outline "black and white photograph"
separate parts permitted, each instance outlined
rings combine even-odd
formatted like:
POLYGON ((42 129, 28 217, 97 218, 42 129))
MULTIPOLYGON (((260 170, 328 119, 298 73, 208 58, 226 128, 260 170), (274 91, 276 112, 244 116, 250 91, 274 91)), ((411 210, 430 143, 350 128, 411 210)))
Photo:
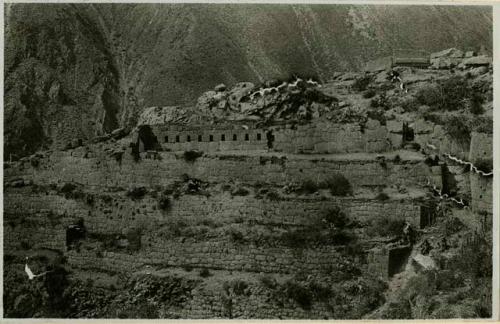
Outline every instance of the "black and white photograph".
POLYGON ((494 5, 353 3, 150 3, 116 2, 24 3, 12 1, 3 4, 3 319, 274 319, 289 320, 490 319, 497 314, 494 257, 498 222, 493 200, 493 103, 494 5))

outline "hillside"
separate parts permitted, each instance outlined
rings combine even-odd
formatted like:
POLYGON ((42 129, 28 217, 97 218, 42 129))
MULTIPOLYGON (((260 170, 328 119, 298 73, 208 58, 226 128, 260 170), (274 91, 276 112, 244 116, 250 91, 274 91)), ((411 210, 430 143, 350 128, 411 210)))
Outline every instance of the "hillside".
MULTIPOLYGON (((87 142, 76 142, 62 150, 44 150, 4 165, 4 309, 6 317, 265 319, 386 319, 489 318, 492 311, 492 172, 493 70, 491 58, 453 48, 432 55, 432 67, 418 69, 406 66, 394 67, 400 79, 392 78, 386 70, 335 73, 328 83, 296 78, 259 85, 249 82, 206 88, 193 106, 154 106, 144 109, 132 129, 121 128, 87 142), (30 280, 25 270, 27 265, 38 277, 30 280)), ((71 141, 71 134, 61 139, 71 141)))
POLYGON ((325 82, 332 79, 335 71, 359 70, 364 61, 389 54, 393 48, 411 48, 435 51, 450 47, 478 50, 481 45, 491 52, 492 34, 491 9, 486 7, 426 6, 278 5, 235 5, 143 4, 7 4, 6 8, 5 55, 5 157, 15 159, 30 154, 43 147, 65 147, 68 143, 61 140, 69 137, 85 141, 110 132, 118 127, 135 125, 138 116, 145 107, 164 105, 192 105, 202 92, 222 82, 230 86, 242 80, 258 83, 272 79, 284 79, 292 75, 313 76, 325 82))

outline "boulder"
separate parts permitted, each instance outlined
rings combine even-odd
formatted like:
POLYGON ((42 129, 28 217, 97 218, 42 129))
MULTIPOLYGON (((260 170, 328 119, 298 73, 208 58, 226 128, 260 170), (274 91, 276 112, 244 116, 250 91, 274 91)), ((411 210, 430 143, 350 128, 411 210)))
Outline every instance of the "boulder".
POLYGON ((434 259, 429 256, 424 255, 419 253, 412 258, 412 265, 416 267, 418 271, 419 270, 431 270, 436 269, 438 268, 434 259))
POLYGON ((488 67, 483 65, 483 66, 476 67, 471 69, 470 71, 470 75, 474 77, 476 77, 486 73, 489 71, 488 67))
POLYGON ((343 108, 350 105, 348 104, 350 103, 348 103, 344 101, 340 101, 338 104, 339 109, 340 108, 343 108))
POLYGON ((218 94, 214 91, 207 91, 200 96, 197 101, 197 108, 203 111, 205 111, 210 110, 210 109, 217 101, 213 98, 218 94))
POLYGON ((450 48, 439 52, 431 53, 430 57, 431 59, 447 57, 450 58, 462 58, 464 55, 463 51, 460 50, 455 48, 450 48))
POLYGON ((465 58, 468 58, 473 57, 477 54, 473 51, 468 51, 466 52, 465 53, 465 58))
POLYGON ((214 90, 217 92, 221 92, 226 90, 226 85, 222 83, 220 84, 216 86, 215 86, 214 90))
POLYGON ((121 138, 127 135, 128 132, 126 128, 124 127, 116 129, 111 132, 111 137, 117 139, 121 138))
POLYGON ((437 57, 439 58, 435 58, 431 59, 431 67, 435 69, 449 69, 459 65, 461 63, 461 59, 457 58, 449 57, 437 57))
POLYGON ((249 82, 241 82, 237 84, 229 91, 228 96, 228 102, 232 109, 239 109, 239 104, 242 98, 248 95, 254 90, 255 86, 253 83, 249 82))

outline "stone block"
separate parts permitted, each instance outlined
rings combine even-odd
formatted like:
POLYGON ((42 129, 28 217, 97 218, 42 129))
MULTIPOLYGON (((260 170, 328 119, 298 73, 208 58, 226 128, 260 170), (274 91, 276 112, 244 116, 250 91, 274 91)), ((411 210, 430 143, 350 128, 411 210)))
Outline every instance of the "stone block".
POLYGON ((440 58, 446 57, 459 58, 463 57, 464 55, 463 51, 460 50, 455 48, 448 48, 448 49, 438 52, 431 53, 430 56, 431 59, 440 58))
POLYGON ((492 64, 492 58, 487 56, 474 56, 476 57, 471 57, 463 60, 464 65, 469 67, 472 66, 488 66, 492 64))

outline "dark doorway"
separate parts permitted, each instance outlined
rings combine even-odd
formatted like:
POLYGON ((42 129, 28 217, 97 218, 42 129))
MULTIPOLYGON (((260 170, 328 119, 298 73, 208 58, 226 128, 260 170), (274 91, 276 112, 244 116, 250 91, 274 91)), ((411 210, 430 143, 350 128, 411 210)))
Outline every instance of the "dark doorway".
POLYGON ((78 251, 79 249, 79 241, 86 238, 86 229, 84 225, 84 220, 81 218, 74 223, 66 227, 66 247, 68 251, 74 248, 78 251))
POLYGON ((144 151, 153 150, 158 150, 160 146, 159 145, 157 138, 154 134, 150 126, 146 125, 141 125, 143 126, 140 126, 138 131, 139 143, 139 147, 144 149, 144 151), (142 143, 142 147, 141 147, 140 143, 142 143))
POLYGON ((275 137, 273 134, 272 130, 270 130, 266 132, 267 145, 268 149, 272 149, 273 148, 273 144, 275 137))
POLYGON ((407 263, 408 258, 411 253, 411 246, 403 246, 405 247, 400 247, 389 250, 389 263, 388 272, 389 278, 396 274, 402 272, 407 263))
POLYGON ((409 123, 404 122, 403 125, 403 142, 410 142, 414 141, 415 136, 413 128, 409 127, 408 124, 409 123))
POLYGON ((436 215, 435 214, 435 206, 428 205, 424 205, 420 207, 420 228, 424 228, 433 224, 434 224, 436 215))

